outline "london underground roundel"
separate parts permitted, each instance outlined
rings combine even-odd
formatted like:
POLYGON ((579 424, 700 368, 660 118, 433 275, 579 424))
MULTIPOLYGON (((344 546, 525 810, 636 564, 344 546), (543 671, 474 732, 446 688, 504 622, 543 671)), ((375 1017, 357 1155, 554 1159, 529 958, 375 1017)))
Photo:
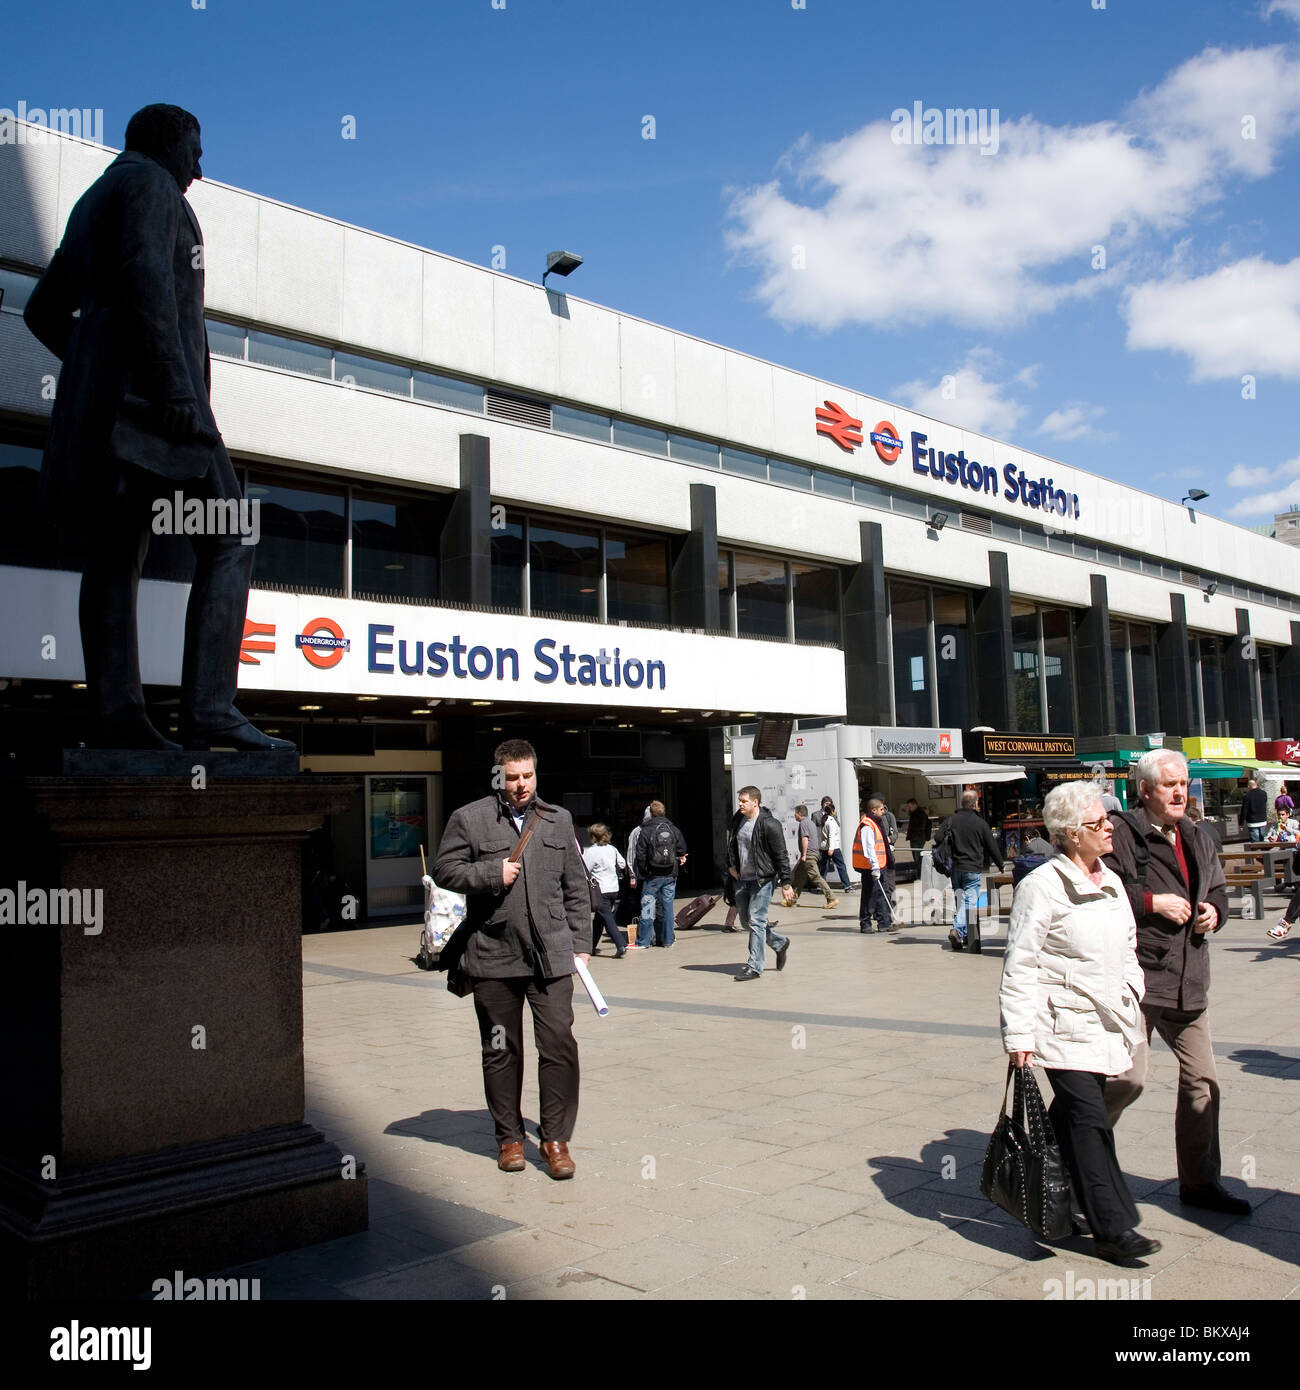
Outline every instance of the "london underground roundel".
POLYGON ((903 444, 891 422, 882 419, 876 425, 869 437, 877 455, 885 463, 894 463, 902 452, 903 444))
POLYGON ((328 669, 337 665, 351 645, 340 625, 330 618, 323 617, 310 620, 296 639, 296 643, 306 661, 317 669, 328 669))

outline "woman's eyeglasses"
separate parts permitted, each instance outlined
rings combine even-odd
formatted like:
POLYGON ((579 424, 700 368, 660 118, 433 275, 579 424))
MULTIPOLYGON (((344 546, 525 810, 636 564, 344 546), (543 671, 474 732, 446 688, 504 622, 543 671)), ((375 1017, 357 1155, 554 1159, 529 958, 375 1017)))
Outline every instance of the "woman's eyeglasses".
POLYGON ((1110 823, 1110 819, 1109 815, 1105 815, 1094 821, 1080 823, 1080 828, 1085 828, 1095 832, 1099 832, 1102 826, 1110 823))

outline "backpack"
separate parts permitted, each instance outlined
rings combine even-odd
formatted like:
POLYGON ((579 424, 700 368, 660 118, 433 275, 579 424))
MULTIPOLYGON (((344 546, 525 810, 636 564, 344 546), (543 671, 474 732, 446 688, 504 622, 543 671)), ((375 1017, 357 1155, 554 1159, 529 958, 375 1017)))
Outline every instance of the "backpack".
POLYGON ((660 820, 642 831, 643 835, 649 832, 650 838, 647 853, 647 866, 660 874, 669 873, 677 866, 676 838, 672 826, 665 820, 660 820))
POLYGON ((952 850, 945 827, 941 829, 939 835, 936 839, 932 851, 931 863, 935 872, 945 877, 951 878, 953 874, 953 863, 952 850))
POLYGON ((1013 891, 1027 875, 1048 861, 1048 856, 1031 852, 1027 852, 1014 858, 1012 862, 1013 891))

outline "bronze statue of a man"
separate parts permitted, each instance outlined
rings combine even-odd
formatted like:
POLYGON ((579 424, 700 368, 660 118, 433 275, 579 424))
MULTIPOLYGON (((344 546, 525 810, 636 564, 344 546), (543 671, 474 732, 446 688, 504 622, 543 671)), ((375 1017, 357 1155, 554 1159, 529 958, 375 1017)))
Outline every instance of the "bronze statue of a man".
MULTIPOLYGON (((61 245, 30 297, 24 316, 30 330, 63 362, 43 464, 43 496, 60 526, 73 531, 87 547, 78 608, 87 683, 97 724, 95 745, 104 748, 175 749, 150 723, 145 710, 138 657, 137 590, 159 495, 239 503, 243 494, 210 408, 210 364, 205 326, 202 234, 184 192, 200 174, 200 126, 193 114, 161 103, 143 108, 127 124, 124 150, 72 208, 61 245)), ((234 708, 239 657, 254 550, 233 527, 220 534, 190 535, 196 562, 186 616, 179 731, 185 748, 290 749, 294 744, 262 734, 234 708)), ((233 508, 207 508, 208 515, 228 514, 233 508)))

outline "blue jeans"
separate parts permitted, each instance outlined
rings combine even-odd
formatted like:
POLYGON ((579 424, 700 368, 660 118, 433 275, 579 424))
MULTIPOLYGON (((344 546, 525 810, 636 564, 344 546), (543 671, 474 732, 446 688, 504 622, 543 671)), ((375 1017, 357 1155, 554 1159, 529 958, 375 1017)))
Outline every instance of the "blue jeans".
POLYGON ((641 886, 641 904, 637 935, 637 946, 647 947, 651 946, 655 917, 656 903, 662 903, 663 919, 663 947, 669 947, 674 943, 673 914, 675 891, 675 877, 668 875, 645 879, 641 886))
POLYGON ((982 884, 982 874, 978 872, 957 871, 952 875, 952 882, 956 900, 956 911, 953 926, 963 943, 967 936, 967 914, 969 910, 977 908, 982 884))
POLYGON ((1256 843, 1263 842, 1266 838, 1268 828, 1266 824, 1262 826, 1247 826, 1249 841, 1251 843, 1256 843))
POLYGON ((737 880, 735 891, 736 903, 741 925, 750 932, 749 968, 761 974, 764 968, 766 945, 778 951, 788 944, 788 938, 777 936, 768 925, 768 912, 776 880, 761 883, 754 879, 737 880))

